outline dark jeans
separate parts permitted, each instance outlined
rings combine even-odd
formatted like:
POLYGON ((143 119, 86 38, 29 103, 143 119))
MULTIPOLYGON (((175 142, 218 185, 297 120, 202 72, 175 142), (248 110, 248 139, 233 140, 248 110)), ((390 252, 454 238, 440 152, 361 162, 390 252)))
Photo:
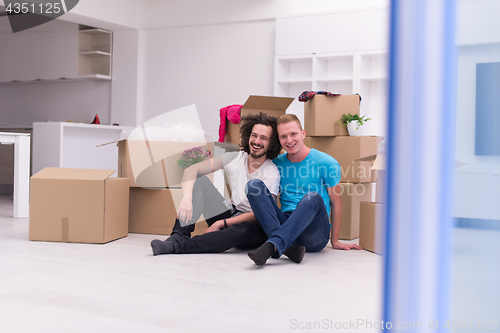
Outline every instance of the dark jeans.
POLYGON ((173 241, 175 249, 175 253, 220 253, 234 247, 245 249, 257 248, 265 242, 267 237, 260 226, 249 222, 244 222, 231 226, 227 228, 197 236, 191 238, 191 234, 195 228, 194 222, 198 220, 202 213, 206 219, 206 223, 210 226, 217 221, 240 214, 234 208, 229 206, 226 201, 207 177, 203 176, 197 179, 194 186, 192 198, 193 208, 193 213, 191 221, 186 226, 182 226, 178 218, 176 220, 169 240, 173 241))
POLYGON ((316 192, 310 192, 305 195, 298 204, 294 211, 282 212, 277 205, 266 186, 262 181, 256 179, 248 182, 246 188, 246 193, 253 211, 256 217, 264 230, 269 237, 267 241, 275 246, 280 256, 290 245, 299 246, 305 246, 307 252, 317 252, 322 250, 327 244, 329 240, 330 228, 329 219, 324 202, 320 194, 316 192))

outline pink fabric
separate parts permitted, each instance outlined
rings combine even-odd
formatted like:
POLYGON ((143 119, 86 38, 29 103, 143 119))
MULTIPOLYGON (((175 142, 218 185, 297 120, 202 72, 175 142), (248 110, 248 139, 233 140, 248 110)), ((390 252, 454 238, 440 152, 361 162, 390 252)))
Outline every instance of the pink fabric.
POLYGON ((224 140, 226 132, 226 118, 234 124, 238 124, 240 121, 240 117, 242 105, 229 105, 231 106, 227 106, 220 109, 220 115, 219 138, 219 142, 224 142, 224 140))

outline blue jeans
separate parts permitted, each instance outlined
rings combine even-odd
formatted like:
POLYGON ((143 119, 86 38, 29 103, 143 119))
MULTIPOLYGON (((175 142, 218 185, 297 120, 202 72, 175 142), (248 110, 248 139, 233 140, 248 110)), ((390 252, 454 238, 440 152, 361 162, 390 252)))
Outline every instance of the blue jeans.
POLYGON ((329 217, 323 200, 320 194, 316 192, 310 192, 305 195, 298 204, 294 211, 281 212, 265 184, 260 180, 255 179, 248 182, 246 186, 246 194, 255 216, 268 236, 268 242, 274 245, 280 257, 290 245, 299 246, 305 246, 307 252, 319 252, 328 244, 330 231, 329 217))

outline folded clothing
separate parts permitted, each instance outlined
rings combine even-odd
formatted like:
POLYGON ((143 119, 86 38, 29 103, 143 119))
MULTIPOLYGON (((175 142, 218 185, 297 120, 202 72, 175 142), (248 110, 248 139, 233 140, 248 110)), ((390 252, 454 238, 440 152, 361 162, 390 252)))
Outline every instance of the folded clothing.
POLYGON ((306 102, 311 99, 317 94, 325 95, 329 97, 332 96, 339 96, 342 94, 337 94, 325 91, 304 91, 298 98, 298 100, 302 102, 306 102))

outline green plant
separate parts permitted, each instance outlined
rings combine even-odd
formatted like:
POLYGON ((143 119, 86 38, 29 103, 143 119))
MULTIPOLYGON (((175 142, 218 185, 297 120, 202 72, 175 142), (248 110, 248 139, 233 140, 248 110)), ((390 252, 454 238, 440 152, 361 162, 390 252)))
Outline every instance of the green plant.
POLYGON ((212 153, 208 150, 203 151, 200 145, 199 147, 194 147, 190 149, 186 149, 182 154, 182 159, 177 160, 177 164, 182 168, 185 169, 194 164, 201 162, 205 159, 210 157, 212 153))
POLYGON ((372 119, 370 118, 369 118, 365 115, 361 117, 357 114, 351 115, 353 114, 348 113, 347 115, 345 114, 342 115, 342 119, 337 121, 339 123, 338 124, 347 126, 350 122, 357 121, 356 131, 357 130, 359 129, 359 126, 361 126, 366 122, 372 119))

